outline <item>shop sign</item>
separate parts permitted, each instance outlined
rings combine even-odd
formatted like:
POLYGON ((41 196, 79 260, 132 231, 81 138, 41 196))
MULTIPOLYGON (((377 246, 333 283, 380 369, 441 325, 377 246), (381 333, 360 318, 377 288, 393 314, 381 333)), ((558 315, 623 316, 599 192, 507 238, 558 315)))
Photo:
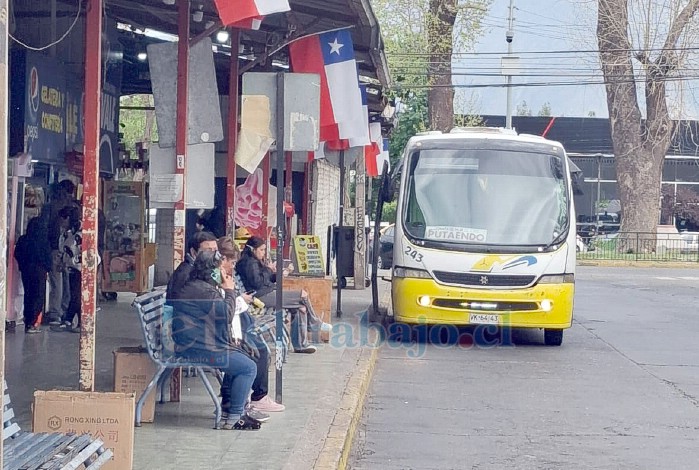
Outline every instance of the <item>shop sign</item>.
POLYGON ((26 151, 35 159, 43 162, 56 163, 62 163, 65 149, 66 121, 65 117, 66 99, 66 81, 63 67, 56 61, 49 57, 31 52, 27 52, 26 58, 25 129, 26 151))

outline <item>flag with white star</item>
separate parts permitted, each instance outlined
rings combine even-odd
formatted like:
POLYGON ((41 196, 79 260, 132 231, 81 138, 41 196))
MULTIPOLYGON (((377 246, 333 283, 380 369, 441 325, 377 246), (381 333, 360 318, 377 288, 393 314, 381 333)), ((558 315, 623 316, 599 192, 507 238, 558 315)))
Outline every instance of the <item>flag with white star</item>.
POLYGON ((359 138, 366 132, 363 128, 365 121, 352 39, 350 30, 344 29, 306 37, 292 43, 289 48, 292 70, 297 73, 312 73, 320 75, 320 141, 326 142, 359 138))

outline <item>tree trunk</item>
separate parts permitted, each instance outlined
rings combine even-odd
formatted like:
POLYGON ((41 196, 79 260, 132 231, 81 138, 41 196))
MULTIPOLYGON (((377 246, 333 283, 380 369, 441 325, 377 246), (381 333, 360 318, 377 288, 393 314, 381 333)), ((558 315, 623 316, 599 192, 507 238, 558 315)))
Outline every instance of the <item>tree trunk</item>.
POLYGON ((430 87, 428 93, 428 109, 430 129, 447 132, 452 129, 454 122, 454 91, 452 85, 452 68, 451 64, 453 48, 453 31, 458 11, 457 0, 429 0, 429 13, 426 17, 430 51, 430 62, 428 68, 428 82, 430 87))
POLYGON ((650 50, 639 50, 634 56, 643 66, 645 89, 646 119, 642 119, 638 102, 636 84, 630 77, 635 77, 632 59, 633 48, 628 37, 629 16, 628 9, 628 0, 598 0, 597 32, 602 70, 605 80, 619 192, 622 209, 621 233, 642 232, 636 238, 635 249, 631 244, 631 239, 618 243, 618 247, 627 251, 647 251, 656 249, 650 240, 655 238, 660 216, 662 169, 665 157, 670 146, 674 127, 667 108, 666 81, 678 65, 674 50, 679 37, 699 8, 699 0, 690 0, 675 17, 670 18, 670 25, 663 47, 652 60, 650 50))

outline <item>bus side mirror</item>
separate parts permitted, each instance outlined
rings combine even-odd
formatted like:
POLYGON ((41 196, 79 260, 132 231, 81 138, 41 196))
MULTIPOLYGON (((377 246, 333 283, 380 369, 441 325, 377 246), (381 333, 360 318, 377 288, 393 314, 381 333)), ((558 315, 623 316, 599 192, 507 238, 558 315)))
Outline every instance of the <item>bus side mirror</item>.
POLYGON ((391 176, 390 172, 388 168, 388 163, 384 162, 383 170, 381 174, 381 183, 380 196, 382 202, 387 203, 393 201, 396 189, 394 180, 391 176))

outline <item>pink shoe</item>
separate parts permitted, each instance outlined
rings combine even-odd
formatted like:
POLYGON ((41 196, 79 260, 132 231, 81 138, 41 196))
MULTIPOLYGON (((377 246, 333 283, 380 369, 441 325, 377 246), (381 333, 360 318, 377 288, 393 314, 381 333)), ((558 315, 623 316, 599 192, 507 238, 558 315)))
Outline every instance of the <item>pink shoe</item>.
POLYGON ((251 401, 251 407, 255 410, 262 412, 281 412, 285 410, 285 406, 277 403, 268 396, 264 396, 260 401, 251 401))

